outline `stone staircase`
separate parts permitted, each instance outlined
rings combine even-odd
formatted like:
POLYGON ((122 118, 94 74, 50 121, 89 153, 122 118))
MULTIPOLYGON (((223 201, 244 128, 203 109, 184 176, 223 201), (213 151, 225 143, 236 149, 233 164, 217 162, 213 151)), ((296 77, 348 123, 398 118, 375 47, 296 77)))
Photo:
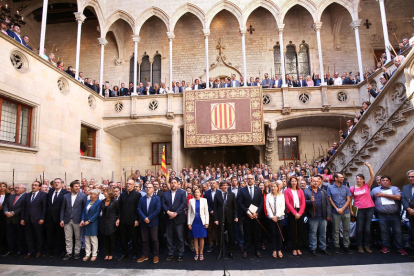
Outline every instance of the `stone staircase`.
MULTIPOLYGON (((391 170, 389 168, 398 163, 400 169, 414 169, 414 160, 406 160, 402 157, 406 151, 410 149, 414 136, 414 102, 413 98, 414 90, 414 48, 407 56, 403 63, 378 96, 374 101, 350 134, 347 138, 340 146, 335 154, 330 160, 328 164, 332 171, 342 172, 352 186, 356 183, 356 174, 363 173, 366 177, 370 176, 364 163, 369 162, 377 174, 386 174, 399 179, 401 183, 393 183, 400 186, 404 184, 405 175, 393 175, 395 169, 391 170)), ((361 94, 365 93, 362 89, 366 89, 366 85, 361 87, 361 94)))

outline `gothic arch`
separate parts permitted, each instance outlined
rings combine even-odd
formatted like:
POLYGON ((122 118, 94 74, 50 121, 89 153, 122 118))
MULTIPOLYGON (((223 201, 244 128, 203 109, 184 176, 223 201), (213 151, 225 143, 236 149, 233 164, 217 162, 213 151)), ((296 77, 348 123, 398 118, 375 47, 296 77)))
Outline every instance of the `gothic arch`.
POLYGON ((336 3, 338 4, 347 10, 351 16, 352 20, 354 21, 358 19, 358 10, 353 8, 356 6, 352 2, 344 0, 322 0, 318 7, 318 22, 320 22, 322 14, 328 6, 334 3, 336 3))
POLYGON ((318 22, 318 14, 317 5, 311 0, 292 0, 285 2, 286 3, 281 6, 280 18, 280 22, 283 24, 285 16, 292 7, 296 5, 299 5, 305 8, 311 15, 314 21, 314 22, 318 22))
POLYGON ((106 18, 104 27, 101 31, 101 37, 105 37, 107 32, 111 27, 118 19, 122 19, 129 24, 132 29, 134 35, 135 25, 135 21, 133 17, 127 12, 122 10, 117 10, 113 12, 106 18))
POLYGON ((143 11, 138 17, 135 28, 134 33, 135 34, 139 35, 141 29, 144 24, 147 20, 153 16, 155 16, 162 20, 166 26, 167 30, 167 32, 170 32, 170 19, 169 17, 164 11, 157 7, 152 6, 143 11))
POLYGON ((269 11, 274 17, 277 25, 280 23, 279 10, 280 10, 278 6, 273 2, 275 1, 267 0, 253 0, 246 6, 243 12, 243 26, 245 26, 248 19, 251 13, 255 10, 260 7, 262 7, 269 11))
POLYGON ((79 12, 83 13, 86 8, 89 7, 93 8, 93 10, 94 10, 98 20, 100 30, 101 32, 104 25, 104 21, 105 22, 102 10, 100 5, 98 1, 91 0, 87 0, 83 1, 82 0, 78 0, 78 12, 79 12), (80 3, 83 2, 85 3, 80 3))
POLYGON ((214 18, 220 11, 225 10, 229 11, 231 13, 235 16, 239 23, 240 28, 241 27, 245 26, 243 24, 243 13, 241 9, 235 4, 227 0, 222 0, 214 5, 210 8, 206 15, 206 28, 209 29, 212 21, 214 18))
POLYGON ((195 15, 201 22, 204 30, 206 27, 206 17, 204 12, 202 9, 195 5, 190 3, 185 3, 175 10, 171 16, 170 22, 170 28, 172 32, 174 32, 175 26, 178 21, 184 14, 189 13, 195 15))

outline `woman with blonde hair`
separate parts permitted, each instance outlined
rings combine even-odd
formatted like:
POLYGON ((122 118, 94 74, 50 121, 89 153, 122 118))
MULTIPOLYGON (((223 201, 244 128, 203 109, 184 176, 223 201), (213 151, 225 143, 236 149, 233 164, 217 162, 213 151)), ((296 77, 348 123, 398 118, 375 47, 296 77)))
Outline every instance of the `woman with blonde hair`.
POLYGON ((90 191, 90 200, 87 201, 85 207, 83 211, 81 223, 80 225, 84 227, 85 243, 85 256, 82 261, 92 260, 90 261, 95 261, 97 257, 98 243, 98 230, 99 224, 98 220, 101 209, 101 200, 99 200, 99 196, 100 192, 97 188, 90 191), (92 253, 92 258, 90 257, 92 253))
POLYGON ((271 193, 267 194, 265 204, 266 204, 265 208, 267 211, 267 217, 269 218, 269 222, 271 231, 271 237, 273 248, 273 258, 283 258, 282 250, 282 236, 281 227, 283 226, 283 222, 285 214, 285 199, 282 193, 281 187, 283 187, 283 183, 281 180, 277 180, 277 181, 270 184, 271 193))
POLYGON ((308 87, 313 87, 314 85, 314 84, 313 80, 312 80, 310 75, 306 76, 306 82, 308 87))
POLYGON ((188 217, 187 221, 188 227, 190 231, 190 237, 194 239, 195 252, 196 252, 194 259, 196 260, 200 259, 200 261, 204 260, 203 252, 204 246, 204 240, 207 236, 207 230, 209 223, 209 215, 207 199, 201 197, 202 193, 200 189, 194 189, 194 198, 191 198, 188 205, 188 217))

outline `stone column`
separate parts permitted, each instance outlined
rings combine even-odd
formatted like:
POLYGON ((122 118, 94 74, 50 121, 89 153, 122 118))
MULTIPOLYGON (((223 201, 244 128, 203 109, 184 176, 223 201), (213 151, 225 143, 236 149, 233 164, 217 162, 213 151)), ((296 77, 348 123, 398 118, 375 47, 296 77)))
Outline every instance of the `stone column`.
POLYGON ((365 79, 363 71, 362 60, 361 48, 360 44, 359 27, 361 24, 362 19, 357 19, 359 20, 356 20, 351 23, 351 27, 354 29, 355 33, 356 43, 357 51, 358 63, 361 81, 361 82, 365 79))
POLYGON ((153 80, 152 79, 153 65, 153 60, 154 59, 150 58, 150 79, 149 77, 152 86, 154 86, 153 80))
POLYGON ((209 46, 208 42, 208 38, 210 34, 210 29, 203 29, 204 36, 205 40, 205 53, 206 69, 205 67, 206 73, 206 87, 208 90, 210 84, 209 83, 209 53, 208 46, 209 46))
POLYGON ((172 170, 178 172, 179 168, 179 164, 180 144, 180 128, 176 125, 174 125, 172 129, 172 144, 171 142, 172 150, 172 170))
POLYGON ((385 11, 384 0, 376 0, 379 2, 381 15, 383 31, 385 47, 387 59, 387 62, 391 61, 391 55, 389 49, 389 44, 388 29, 386 15, 385 11))
POLYGON ((172 43, 175 36, 173 32, 167 32, 167 34, 169 41, 169 83, 172 90, 172 83, 173 79, 172 74, 172 43))
POLYGON ((132 35, 132 39, 134 43, 134 70, 133 87, 133 95, 137 95, 137 66, 138 48, 138 44, 140 41, 140 37, 137 35, 132 35))
POLYGON ((103 89, 104 85, 103 80, 103 76, 104 58, 104 50, 106 43, 107 45, 107 40, 104 38, 98 38, 99 44, 101 45, 101 49, 100 66, 100 75, 99 79, 100 91, 103 97, 103 89))
POLYGON ((41 32, 39 50, 39 56, 43 56, 45 41, 46 24, 47 20, 48 1, 49 0, 43 0, 42 20, 41 25, 41 32))
POLYGON ((319 62, 320 69, 320 73, 321 85, 325 85, 324 70, 323 65, 322 48, 321 43, 320 32, 322 24, 322 22, 315 22, 313 25, 314 30, 316 31, 318 48, 319 62))
POLYGON ((280 43, 280 53, 281 65, 282 71, 281 69, 282 75, 283 76, 280 76, 282 79, 283 86, 286 86, 285 71, 284 51, 284 47, 283 36, 284 28, 285 24, 278 24, 279 37, 280 43))
POLYGON ((84 13, 76 12, 74 14, 78 25, 77 34, 76 54, 75 67, 75 78, 77 81, 79 74, 79 63, 80 51, 81 33, 81 28, 82 24, 86 18, 83 14, 84 13))
POLYGON ((242 26, 244 27, 240 27, 240 31, 242 40, 242 49, 243 67, 243 76, 246 82, 247 80, 247 71, 246 58, 245 41, 246 26, 242 26))
POLYGON ((266 146, 265 153, 265 161, 272 169, 273 161, 274 144, 276 133, 276 128, 277 122, 273 123, 268 126, 268 130, 267 134, 265 148, 266 146))

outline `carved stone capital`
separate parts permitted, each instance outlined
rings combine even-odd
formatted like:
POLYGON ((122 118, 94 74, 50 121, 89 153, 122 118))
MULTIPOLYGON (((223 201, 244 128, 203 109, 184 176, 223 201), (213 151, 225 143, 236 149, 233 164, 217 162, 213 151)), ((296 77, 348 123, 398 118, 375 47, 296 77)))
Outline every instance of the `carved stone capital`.
POLYGON ((322 22, 315 22, 312 26, 312 28, 316 31, 320 30, 322 26, 322 22))
POLYGON ((331 105, 323 105, 321 111, 324 112, 329 112, 329 111, 331 107, 331 105))
POLYGON ((167 36, 169 40, 173 40, 175 37, 174 32, 167 32, 167 36))
POLYGON ((210 35, 210 29, 203 29, 204 38, 205 37, 211 36, 210 35))
POLYGON ((135 44, 135 42, 139 43, 140 41, 140 36, 138 35, 132 35, 132 39, 135 44))
POLYGON ((289 115, 291 112, 291 107, 284 107, 282 110, 282 114, 285 115, 289 115))
POLYGON ((362 25, 361 24, 362 20, 360 19, 353 21, 350 25, 353 29, 358 28, 362 25))
POLYGON ((75 18, 77 22, 78 23, 82 24, 86 18, 86 16, 79 12, 75 12, 75 14, 74 12, 75 18))
POLYGON ((109 42, 104 38, 98 38, 99 44, 105 46, 107 46, 105 45, 109 42))
POLYGON ((277 29, 278 27, 278 32, 283 34, 284 30, 285 24, 278 24, 277 29))
POLYGON ((245 35, 247 30, 247 27, 245 26, 241 27, 239 29, 241 35, 245 35))

